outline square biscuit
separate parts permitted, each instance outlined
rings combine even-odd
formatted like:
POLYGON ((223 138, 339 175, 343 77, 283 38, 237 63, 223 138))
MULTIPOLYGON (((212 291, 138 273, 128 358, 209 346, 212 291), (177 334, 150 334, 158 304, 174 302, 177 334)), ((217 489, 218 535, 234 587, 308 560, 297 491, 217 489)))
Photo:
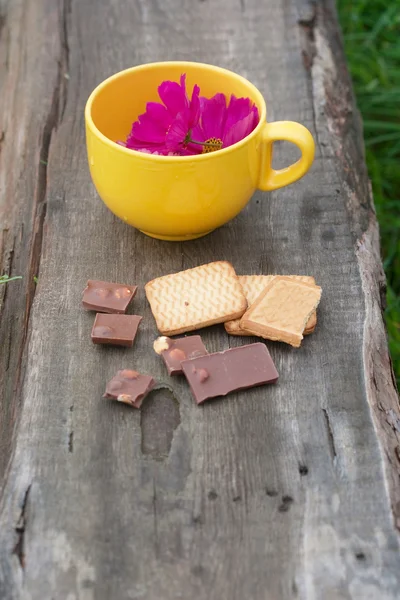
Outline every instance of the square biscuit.
POLYGON ((175 335, 238 318, 243 315, 247 307, 247 302, 238 278, 232 265, 226 261, 218 261, 155 279, 145 285, 145 291, 159 330, 163 335, 175 335))
MULTIPOLYGON (((249 309, 257 298, 265 288, 276 275, 246 275, 244 276, 239 276, 239 281, 241 284, 248 303, 249 309)), ((240 319, 226 322, 224 326, 226 330, 230 335, 245 336, 252 336, 256 334, 243 330, 240 325, 240 319)), ((314 332, 317 322, 316 310, 311 315, 307 323, 304 331, 304 335, 308 335, 314 332)), ((315 279, 311 276, 306 276, 290 275, 288 277, 296 281, 300 281, 315 285, 315 279)))
POLYGON ((240 327, 254 334, 267 339, 285 342, 295 347, 299 347, 303 338, 303 333, 306 324, 312 313, 317 307, 320 301, 322 289, 318 286, 300 281, 293 280, 293 278, 282 276, 276 276, 270 282, 249 309, 245 313, 240 321, 240 327))

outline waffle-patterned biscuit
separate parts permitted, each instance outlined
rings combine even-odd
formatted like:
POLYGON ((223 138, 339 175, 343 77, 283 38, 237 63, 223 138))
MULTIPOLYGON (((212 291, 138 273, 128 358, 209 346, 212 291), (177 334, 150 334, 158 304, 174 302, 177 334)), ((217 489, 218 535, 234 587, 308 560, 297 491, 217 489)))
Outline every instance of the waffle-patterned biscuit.
POLYGON ((275 276, 240 320, 240 326, 244 329, 262 337, 268 339, 285 342, 295 347, 299 347, 303 338, 303 332, 306 324, 311 314, 317 307, 320 301, 322 290, 319 286, 295 280, 289 277, 275 276))
MULTIPOLYGON (((239 276, 239 281, 241 284, 248 303, 249 309, 257 298, 269 283, 276 275, 246 275, 244 276, 239 276)), ((255 333, 251 333, 241 328, 240 323, 240 319, 225 322, 225 329, 230 335, 247 336, 251 336, 255 333)), ((303 334, 308 335, 314 332, 317 322, 316 310, 311 315, 307 323, 303 334)), ((287 276, 294 280, 316 285, 314 277, 308 276, 291 275, 293 276, 287 276)))
POLYGON ((241 317, 247 308, 247 302, 237 276, 233 267, 228 261, 218 261, 188 270, 158 278, 146 284, 145 291, 159 330, 163 335, 175 335, 241 317))

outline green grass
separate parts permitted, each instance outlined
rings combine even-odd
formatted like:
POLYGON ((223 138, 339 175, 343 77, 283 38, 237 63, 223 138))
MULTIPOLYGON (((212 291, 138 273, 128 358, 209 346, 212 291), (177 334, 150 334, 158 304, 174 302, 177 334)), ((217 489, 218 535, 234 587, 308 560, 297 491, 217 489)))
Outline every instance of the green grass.
POLYGON ((389 344, 398 383, 400 383, 400 0, 337 0, 338 11, 344 37, 346 55, 352 77, 358 105, 363 117, 367 163, 373 189, 375 205, 380 226, 383 261, 388 283, 386 321, 389 337, 389 344))
POLYGON ((0 278, 0 284, 4 284, 15 280, 22 279, 22 277, 20 276, 9 277, 8 275, 1 275, 0 278))

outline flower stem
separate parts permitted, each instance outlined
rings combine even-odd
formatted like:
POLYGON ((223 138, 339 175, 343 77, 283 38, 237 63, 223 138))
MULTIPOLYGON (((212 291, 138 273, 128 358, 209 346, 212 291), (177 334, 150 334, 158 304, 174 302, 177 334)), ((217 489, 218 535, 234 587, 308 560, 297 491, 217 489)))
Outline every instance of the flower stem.
POLYGON ((208 142, 202 142, 194 140, 190 138, 189 137, 188 143, 192 143, 198 145, 209 147, 215 147, 219 148, 219 144, 218 143, 208 142))

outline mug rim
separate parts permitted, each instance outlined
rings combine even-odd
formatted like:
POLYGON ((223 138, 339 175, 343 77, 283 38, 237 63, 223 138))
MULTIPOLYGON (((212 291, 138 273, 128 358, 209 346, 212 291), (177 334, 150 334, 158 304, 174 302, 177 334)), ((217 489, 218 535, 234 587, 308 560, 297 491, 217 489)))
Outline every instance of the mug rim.
POLYGON ((114 149, 132 156, 139 157, 145 160, 165 162, 192 161, 206 160, 215 158, 215 152, 194 155, 182 156, 170 156, 150 154, 127 148, 110 139, 102 133, 94 123, 91 112, 93 103, 98 94, 108 85, 125 74, 137 71, 156 68, 161 65, 166 66, 182 66, 182 67, 194 65, 202 67, 228 75, 248 85, 253 91, 261 107, 259 122, 256 127, 251 133, 241 140, 232 145, 217 151, 219 156, 227 154, 244 145, 250 140, 258 135, 260 131, 266 123, 266 103, 263 96, 256 86, 244 77, 228 69, 206 63, 191 61, 159 61, 139 65, 122 70, 110 76, 97 85, 91 93, 86 103, 84 114, 86 123, 91 130, 93 134, 100 138, 102 142, 114 149))

